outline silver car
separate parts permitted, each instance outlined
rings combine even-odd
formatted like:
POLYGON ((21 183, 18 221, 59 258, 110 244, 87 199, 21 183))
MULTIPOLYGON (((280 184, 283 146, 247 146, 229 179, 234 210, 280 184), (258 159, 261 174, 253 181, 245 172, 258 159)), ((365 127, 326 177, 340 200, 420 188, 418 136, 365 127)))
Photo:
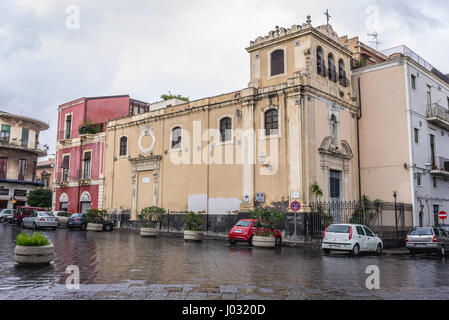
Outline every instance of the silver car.
POLYGON ((4 223, 5 222, 10 218, 12 217, 14 213, 14 209, 4 209, 0 211, 0 223, 4 223))
POLYGON ((68 220, 72 215, 72 213, 64 211, 54 211, 52 212, 55 217, 58 218, 59 224, 59 226, 63 226, 66 227, 67 225, 68 220))
POLYGON ((29 216, 23 219, 22 226, 25 228, 32 228, 36 230, 43 228, 52 228, 54 231, 58 226, 58 219, 50 212, 35 211, 29 216))
POLYGON ((439 252, 442 256, 446 256, 446 250, 449 250, 449 235, 443 228, 433 227, 418 227, 411 230, 408 234, 406 238, 406 246, 411 254, 424 253, 439 252))

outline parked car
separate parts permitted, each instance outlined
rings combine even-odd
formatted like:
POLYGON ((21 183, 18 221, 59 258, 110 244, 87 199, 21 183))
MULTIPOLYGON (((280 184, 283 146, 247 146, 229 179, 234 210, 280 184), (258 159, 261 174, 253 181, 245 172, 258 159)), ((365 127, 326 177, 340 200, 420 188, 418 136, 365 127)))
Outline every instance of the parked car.
MULTIPOLYGON (((67 227, 71 230, 75 229, 79 229, 83 231, 87 229, 88 220, 87 219, 87 214, 85 213, 75 213, 68 219, 67 223, 67 227)), ((102 222, 103 226, 103 231, 112 231, 114 227, 114 223, 110 221, 103 220, 102 222)))
MULTIPOLYGON (((230 230, 229 237, 229 242, 234 245, 238 242, 247 242, 252 247, 252 239, 257 229, 255 225, 259 220, 253 219, 245 219, 240 221, 230 230)), ((276 246, 280 246, 282 242, 282 235, 278 230, 274 229, 272 231, 276 239, 276 246)), ((263 222, 262 222, 262 227, 259 228, 259 230, 263 230, 263 222)))
POLYGON ((406 246, 410 253, 410 254, 423 253, 439 252, 442 256, 446 256, 446 252, 449 248, 449 235, 443 228, 429 227, 416 227, 409 232, 406 238, 406 246))
POLYGON ((72 215, 73 213, 68 212, 64 211, 52 211, 53 215, 58 218, 59 224, 59 226, 67 226, 67 223, 69 219, 72 215))
POLYGON ((333 224, 326 229, 324 233, 324 238, 322 244, 322 248, 325 254, 329 254, 332 251, 345 251, 350 252, 353 256, 357 256, 361 252, 374 252, 378 255, 382 255, 383 249, 383 241, 367 227, 363 225, 349 224, 333 224))
POLYGON ((443 225, 440 227, 446 231, 446 233, 449 233, 449 225, 443 225))
POLYGON ((15 209, 4 209, 0 211, 0 223, 3 223, 7 221, 9 219, 7 218, 12 218, 14 214, 15 209))
POLYGON ((69 218, 67 222, 67 225, 68 229, 72 230, 75 229, 86 230, 88 222, 86 213, 73 213, 69 218))
POLYGON ((42 228, 50 228, 54 230, 58 227, 58 218, 56 218, 51 212, 34 211, 32 214, 22 219, 22 227, 25 228, 32 228, 36 230, 38 230, 42 228))
POLYGON ((33 207, 20 206, 22 207, 17 207, 13 217, 13 222, 18 225, 20 225, 22 224, 22 220, 27 217, 33 213, 40 211, 44 211, 45 210, 43 208, 33 207))

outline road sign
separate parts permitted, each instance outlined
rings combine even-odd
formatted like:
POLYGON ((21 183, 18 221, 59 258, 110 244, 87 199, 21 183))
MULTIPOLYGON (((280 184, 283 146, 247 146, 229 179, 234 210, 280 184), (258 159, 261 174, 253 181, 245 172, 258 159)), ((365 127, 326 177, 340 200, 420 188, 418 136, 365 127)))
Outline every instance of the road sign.
POLYGON ((447 213, 443 211, 442 210, 439 214, 439 219, 444 220, 446 220, 448 217, 448 213, 447 213))
POLYGON ((298 201, 294 201, 293 203, 292 201, 291 208, 292 210, 296 212, 298 212, 300 210, 301 206, 299 202, 298 201))

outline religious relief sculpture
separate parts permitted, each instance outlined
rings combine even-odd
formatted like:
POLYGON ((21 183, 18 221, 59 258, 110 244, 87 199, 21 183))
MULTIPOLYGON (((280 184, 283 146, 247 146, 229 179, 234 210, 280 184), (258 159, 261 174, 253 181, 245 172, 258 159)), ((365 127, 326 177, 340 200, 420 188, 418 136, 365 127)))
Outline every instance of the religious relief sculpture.
POLYGON ((331 143, 333 147, 338 148, 338 122, 337 117, 333 114, 329 120, 330 128, 331 143))
POLYGON ((139 138, 138 143, 139 148, 142 153, 146 154, 150 153, 153 149, 155 145, 156 139, 154 133, 154 132, 151 126, 145 126, 141 128, 141 134, 139 138), (142 139, 146 136, 151 136, 152 138, 152 143, 148 148, 144 148, 142 145, 142 139))

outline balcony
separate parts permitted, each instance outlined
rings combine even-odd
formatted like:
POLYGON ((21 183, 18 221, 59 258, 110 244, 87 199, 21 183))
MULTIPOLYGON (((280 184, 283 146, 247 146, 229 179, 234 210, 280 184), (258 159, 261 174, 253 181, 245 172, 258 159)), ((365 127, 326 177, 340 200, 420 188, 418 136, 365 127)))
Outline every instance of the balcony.
POLYGON ((71 182, 76 182, 81 179, 81 172, 82 171, 78 170, 73 173, 74 172, 63 173, 65 172, 57 172, 56 175, 56 184, 63 187, 68 185, 70 181, 71 182))
POLYGON ((432 166, 432 171, 431 169, 430 174, 437 177, 444 178, 444 179, 449 178, 449 159, 442 157, 438 157, 435 166, 432 166))
POLYGON ((449 130, 449 110, 437 104, 432 104, 427 106, 427 118, 428 122, 429 122, 444 129, 449 130))
POLYGON ((21 144, 21 140, 17 140, 11 139, 13 140, 0 140, 0 146, 4 148, 7 148, 15 150, 23 151, 27 151, 35 154, 39 157, 43 157, 47 156, 47 154, 49 147, 45 145, 36 144, 34 148, 30 147, 29 144, 25 146, 21 144))

